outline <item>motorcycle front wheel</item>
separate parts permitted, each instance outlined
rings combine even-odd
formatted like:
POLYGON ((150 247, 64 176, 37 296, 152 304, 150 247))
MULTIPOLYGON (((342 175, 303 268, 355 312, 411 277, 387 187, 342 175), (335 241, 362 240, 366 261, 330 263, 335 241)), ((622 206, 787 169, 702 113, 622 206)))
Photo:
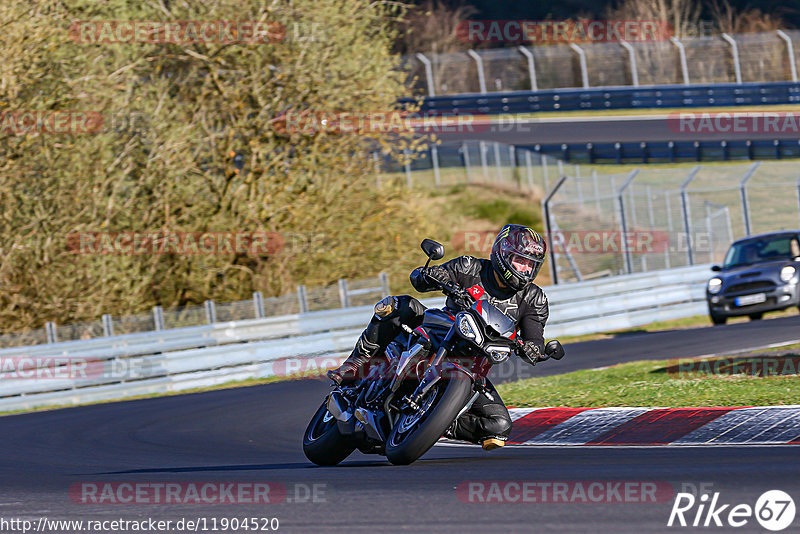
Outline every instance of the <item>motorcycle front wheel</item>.
POLYGON ((355 446, 350 439, 341 435, 338 429, 336 420, 327 408, 327 401, 323 403, 312 418, 305 432, 303 442, 303 449, 306 456, 311 462, 321 466, 331 466, 336 465, 345 459, 355 450, 355 446))
POLYGON ((458 374, 436 384, 420 402, 420 409, 413 413, 401 415, 391 432, 386 444, 385 453, 391 463, 397 465, 407 465, 415 461, 433 446, 456 417, 467 401, 472 391, 472 381, 465 376, 458 374))

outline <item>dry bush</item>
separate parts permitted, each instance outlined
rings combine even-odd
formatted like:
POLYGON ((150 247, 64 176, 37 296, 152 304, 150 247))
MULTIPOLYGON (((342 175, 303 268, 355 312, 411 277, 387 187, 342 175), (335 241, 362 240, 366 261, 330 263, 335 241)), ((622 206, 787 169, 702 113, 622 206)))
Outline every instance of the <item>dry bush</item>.
POLYGON ((278 131, 272 120, 286 110, 389 110, 406 90, 391 49, 395 36, 389 25, 399 15, 384 4, 327 0, 262 1, 252 0, 177 0, 172 3, 78 0, 72 2, 8 0, 0 4, 0 43, 5 55, 0 67, 0 111, 43 110, 88 110, 101 112, 108 124, 96 135, 0 132, 0 313, 4 331, 41 326, 46 319, 62 323, 96 318, 102 313, 132 314, 159 304, 166 307, 196 303, 211 298, 224 302, 247 298, 257 289, 269 296, 293 291, 296 284, 321 285, 343 278, 370 276, 386 268, 396 275, 397 258, 415 248, 427 229, 412 201, 395 192, 374 190, 374 167, 369 151, 403 149, 403 139, 387 142, 383 137, 278 131), (308 232, 323 236, 310 247, 266 255, 76 255, 67 250, 67 235, 87 231, 181 231, 308 232), (265 44, 184 44, 162 43, 86 44, 69 39, 70 23, 85 20, 266 20, 282 22, 289 32, 283 41, 265 44), (110 127, 110 117, 133 115, 147 119, 136 129, 110 127), (241 171, 235 167, 230 154, 239 153, 243 163, 241 171))

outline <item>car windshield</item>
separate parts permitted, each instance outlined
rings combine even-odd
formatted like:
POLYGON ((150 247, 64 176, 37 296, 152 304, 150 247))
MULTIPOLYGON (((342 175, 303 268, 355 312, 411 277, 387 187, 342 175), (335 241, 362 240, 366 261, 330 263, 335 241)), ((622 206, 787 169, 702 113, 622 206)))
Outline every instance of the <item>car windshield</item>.
POLYGON ((778 259, 790 259, 800 256, 800 246, 796 237, 790 236, 777 236, 775 237, 765 237, 746 241, 732 245, 725 258, 724 267, 730 267, 742 265, 746 265, 778 259))

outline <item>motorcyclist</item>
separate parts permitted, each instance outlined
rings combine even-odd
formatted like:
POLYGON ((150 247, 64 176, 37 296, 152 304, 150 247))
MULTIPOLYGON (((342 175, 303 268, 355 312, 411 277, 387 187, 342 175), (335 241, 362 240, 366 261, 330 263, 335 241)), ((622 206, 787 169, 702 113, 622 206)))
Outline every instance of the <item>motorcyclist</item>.
MULTIPOLYGON (((417 268, 410 275, 412 285, 420 292, 440 290, 439 280, 451 281, 466 289, 475 300, 487 300, 515 321, 522 340, 520 355, 530 365, 545 359, 543 331, 549 315, 548 301, 542 289, 533 283, 545 260, 547 244, 540 234, 525 226, 510 224, 503 227, 495 239, 489 260, 465 256, 458 257, 443 264, 417 268)), ((374 316, 358 340, 352 353, 338 369, 329 371, 328 376, 339 385, 351 384, 368 373, 370 359, 384 349, 401 331, 401 323, 413 329, 422 323, 425 307, 416 299, 407 295, 387 297, 376 304, 374 316)), ((462 415, 445 433, 446 437, 478 443, 488 450, 503 446, 511 430, 512 424, 508 411, 491 382, 486 379, 486 392, 478 397, 468 412, 462 415)), ((448 296, 447 306, 453 310, 454 304, 448 296)))

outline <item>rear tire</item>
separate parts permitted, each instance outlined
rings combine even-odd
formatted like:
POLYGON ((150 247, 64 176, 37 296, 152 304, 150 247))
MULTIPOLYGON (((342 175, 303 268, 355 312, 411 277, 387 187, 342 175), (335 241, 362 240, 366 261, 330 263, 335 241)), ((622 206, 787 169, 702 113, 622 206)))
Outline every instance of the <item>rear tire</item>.
POLYGON ((303 442, 303 449, 306 456, 311 462, 321 466, 335 466, 349 456, 355 449, 355 445, 346 437, 339 433, 336 419, 328 412, 326 403, 323 403, 312 418, 305 432, 303 442))
MULTIPOLYGON (((418 459, 434 445, 453 421, 464 406, 472 390, 472 381, 459 372, 456 376, 441 381, 434 386, 436 396, 433 400, 428 410, 421 418, 407 433, 401 434, 402 424, 406 418, 413 417, 413 414, 401 416, 392 430, 387 441, 385 451, 387 457, 392 464, 399 465, 407 465, 418 459)), ((424 406, 425 399, 421 402, 424 406)))
POLYGON ((750 314, 749 317, 751 321, 755 321, 760 320, 763 318, 763 313, 757 313, 753 314, 750 314))

